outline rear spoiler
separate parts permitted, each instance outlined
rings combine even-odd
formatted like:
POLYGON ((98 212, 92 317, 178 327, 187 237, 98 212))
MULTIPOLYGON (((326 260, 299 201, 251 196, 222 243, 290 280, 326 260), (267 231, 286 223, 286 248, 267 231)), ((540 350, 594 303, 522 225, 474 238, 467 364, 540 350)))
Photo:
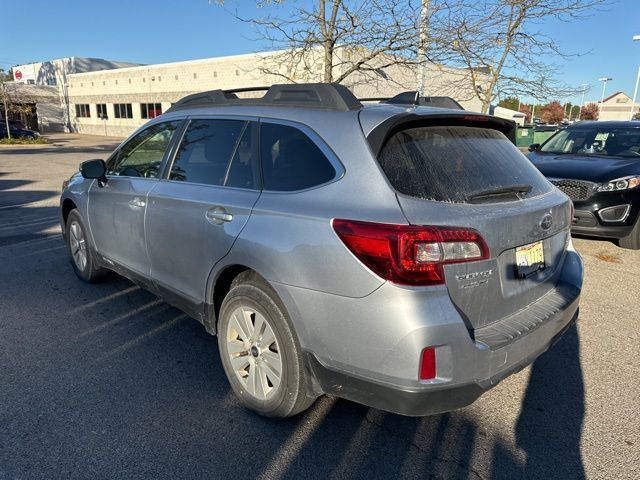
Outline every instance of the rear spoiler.
POLYGON ((517 124, 513 121, 484 114, 471 113, 464 111, 457 112, 448 110, 448 113, 423 115, 409 113, 396 115, 384 121, 377 126, 368 134, 367 140, 373 153, 376 158, 387 140, 397 132, 405 129, 429 126, 451 126, 456 125, 488 128, 500 131, 515 145, 517 124))

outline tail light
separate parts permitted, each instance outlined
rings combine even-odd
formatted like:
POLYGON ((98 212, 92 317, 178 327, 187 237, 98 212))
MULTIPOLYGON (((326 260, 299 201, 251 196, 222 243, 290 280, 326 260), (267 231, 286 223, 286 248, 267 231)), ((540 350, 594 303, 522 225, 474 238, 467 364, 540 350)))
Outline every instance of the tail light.
POLYGON ((448 264, 481 260, 490 258, 488 247, 478 232, 472 229, 447 227, 400 225, 334 219, 332 223, 335 232, 355 256, 376 274, 385 279, 398 284, 409 285, 435 285, 444 283, 444 274, 443 265, 448 264))

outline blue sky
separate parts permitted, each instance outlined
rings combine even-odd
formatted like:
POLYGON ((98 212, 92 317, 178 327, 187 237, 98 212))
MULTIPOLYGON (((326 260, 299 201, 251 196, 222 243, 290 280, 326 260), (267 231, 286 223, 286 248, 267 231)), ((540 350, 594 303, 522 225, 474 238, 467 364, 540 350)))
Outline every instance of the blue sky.
MULTIPOLYGON (((243 16, 261 15, 270 7, 258 9, 252 0, 227 0, 224 8, 204 0, 117 0, 87 1, 15 0, 2 2, 2 17, 13 21, 3 22, 3 45, 0 49, 0 67, 7 69, 15 64, 72 56, 87 56, 144 63, 159 63, 242 53, 264 50, 270 47, 251 40, 252 34, 249 26, 235 20, 225 9, 238 9, 243 16)), ((637 69, 640 64, 640 42, 632 42, 632 36, 640 34, 640 0, 613 0, 606 11, 595 12, 591 17, 572 23, 549 21, 539 27, 548 34, 554 36, 564 51, 585 54, 565 63, 563 80, 568 84, 577 86, 588 82, 593 86, 586 99, 600 99, 601 85, 596 79, 605 76, 614 78, 607 85, 607 94, 622 90, 632 96, 637 69)), ((579 102, 579 95, 572 100, 579 102)))

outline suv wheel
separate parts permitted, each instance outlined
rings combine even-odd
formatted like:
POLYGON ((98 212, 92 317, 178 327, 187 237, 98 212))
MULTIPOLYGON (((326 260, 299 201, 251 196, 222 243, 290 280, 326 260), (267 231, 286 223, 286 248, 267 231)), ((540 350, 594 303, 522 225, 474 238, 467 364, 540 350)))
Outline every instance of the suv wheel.
POLYGON ((315 397, 309 394, 306 374, 300 349, 286 312, 272 288, 256 274, 243 273, 236 278, 221 307, 218 326, 218 343, 223 367, 233 390, 244 406, 264 416, 282 418, 294 415, 306 409, 315 401, 315 397))
POLYGON ((104 276, 109 270, 98 267, 93 257, 93 251, 90 244, 86 229, 80 215, 75 208, 69 214, 66 224, 66 241, 72 265, 77 276, 82 280, 89 283, 93 282, 104 276))
POLYGON ((624 237, 619 240, 619 246, 623 248, 636 250, 640 250, 640 217, 639 217, 634 227, 628 236, 624 237))

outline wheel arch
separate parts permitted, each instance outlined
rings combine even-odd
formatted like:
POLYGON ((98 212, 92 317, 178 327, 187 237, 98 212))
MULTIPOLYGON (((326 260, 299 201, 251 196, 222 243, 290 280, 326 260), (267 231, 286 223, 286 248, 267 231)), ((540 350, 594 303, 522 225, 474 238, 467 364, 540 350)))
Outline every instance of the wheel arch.
POLYGON ((256 271, 245 265, 239 264, 230 264, 223 267, 216 271, 212 271, 209 278, 209 285, 207 294, 206 311, 204 326, 209 333, 213 335, 217 334, 217 322, 220 308, 225 297, 229 291, 235 278, 242 273, 248 271, 256 271))
POLYGON ((70 198, 65 198, 62 203, 61 210, 63 223, 62 228, 63 226, 63 231, 66 226, 67 220, 69 215, 72 210, 77 208, 77 206, 75 202, 70 198))
MULTIPOLYGON (((207 331, 213 335, 217 334, 217 326, 220 309, 223 301, 225 297, 231 288, 235 279, 240 275, 244 273, 252 273, 261 279, 271 290, 275 300, 285 312, 286 311, 289 317, 293 317, 298 315, 297 308, 293 308, 290 301, 282 297, 282 292, 260 272, 256 269, 246 264, 236 263, 230 263, 213 270, 210 275, 207 295, 206 310, 204 325, 207 331)), ((292 318, 294 330, 298 330, 292 318)))

